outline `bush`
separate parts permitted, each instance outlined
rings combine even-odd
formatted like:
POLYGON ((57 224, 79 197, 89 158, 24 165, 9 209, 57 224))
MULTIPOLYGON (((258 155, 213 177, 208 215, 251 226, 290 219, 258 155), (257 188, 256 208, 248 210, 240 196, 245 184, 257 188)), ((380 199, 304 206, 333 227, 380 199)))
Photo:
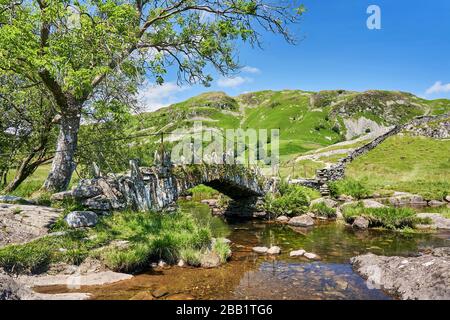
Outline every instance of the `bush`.
POLYGON ((329 186, 332 197, 337 197, 344 194, 349 195, 357 199, 361 199, 366 198, 369 194, 369 190, 360 182, 355 180, 349 179, 342 180, 336 181, 330 183, 329 186))
POLYGON ((352 223, 356 217, 363 217, 367 219, 370 227, 382 227, 394 230, 408 228, 414 228, 416 224, 426 224, 431 221, 428 219, 422 219, 417 217, 415 211, 409 208, 392 208, 388 207, 384 208, 365 208, 360 202, 356 205, 349 205, 344 207, 343 212, 344 217, 347 222, 352 223))
POLYGON ((313 205, 310 209, 315 215, 330 218, 335 218, 336 216, 336 209, 328 207, 325 203, 321 202, 322 203, 317 203, 313 205))

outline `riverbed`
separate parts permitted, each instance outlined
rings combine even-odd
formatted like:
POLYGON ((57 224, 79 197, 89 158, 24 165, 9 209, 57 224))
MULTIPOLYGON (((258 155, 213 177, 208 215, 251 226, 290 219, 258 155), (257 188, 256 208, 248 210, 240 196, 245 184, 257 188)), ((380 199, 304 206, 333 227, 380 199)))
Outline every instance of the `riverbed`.
MULTIPOLYGON (((207 269, 174 266, 165 268, 150 269, 129 280, 102 286, 82 287, 75 291, 90 293, 93 299, 155 299, 152 293, 157 292, 160 299, 310 299, 396 299, 378 288, 374 288, 352 270, 349 259, 354 256, 370 252, 381 255, 390 255, 412 256, 431 248, 450 246, 450 232, 441 232, 417 234, 377 230, 368 230, 358 231, 338 222, 320 222, 312 228, 295 228, 285 225, 255 220, 224 219, 211 216, 208 206, 190 203, 182 205, 183 210, 188 210, 201 221, 212 225, 216 237, 226 237, 232 241, 232 257, 228 263, 217 268, 207 269), (269 246, 278 245, 282 251, 280 255, 274 256, 258 255, 251 250, 256 246, 269 246), (289 251, 303 249, 321 256, 319 261, 310 261, 305 258, 290 258, 289 251)), ((64 287, 52 286, 35 288, 39 293, 57 293, 74 292, 64 287)))

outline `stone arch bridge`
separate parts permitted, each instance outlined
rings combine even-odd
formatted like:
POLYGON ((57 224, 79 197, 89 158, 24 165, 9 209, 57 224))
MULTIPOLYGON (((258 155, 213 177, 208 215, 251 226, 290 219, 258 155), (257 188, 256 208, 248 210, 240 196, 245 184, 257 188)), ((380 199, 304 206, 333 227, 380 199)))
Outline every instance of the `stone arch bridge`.
POLYGON ((277 178, 266 178, 257 168, 248 168, 242 165, 234 164, 194 164, 178 166, 170 165, 158 165, 146 168, 138 167, 135 161, 130 161, 130 171, 121 175, 109 174, 105 176, 98 173, 94 179, 84 179, 72 190, 52 195, 52 200, 74 199, 88 209, 98 211, 120 210, 129 209, 141 211, 160 210, 169 207, 188 190, 198 185, 203 184, 211 187, 237 201, 244 201, 248 199, 257 199, 269 192, 275 192, 277 185, 277 178))

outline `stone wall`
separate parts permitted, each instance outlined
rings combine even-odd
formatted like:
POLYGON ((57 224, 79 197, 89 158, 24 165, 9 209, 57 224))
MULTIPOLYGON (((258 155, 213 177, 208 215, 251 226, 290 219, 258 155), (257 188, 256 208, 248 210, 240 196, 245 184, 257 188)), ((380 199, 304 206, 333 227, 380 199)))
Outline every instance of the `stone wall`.
POLYGON ((146 168, 139 168, 135 162, 130 161, 130 172, 122 175, 114 175, 100 176, 93 179, 82 180, 73 190, 53 195, 53 200, 75 199, 88 209, 99 211, 120 210, 129 209, 141 211, 158 210, 169 207, 182 195, 189 189, 201 184, 210 186, 234 199, 239 199, 263 196, 268 192, 273 192, 276 188, 276 179, 266 179, 257 169, 250 169, 240 165, 209 165, 205 164, 181 166, 163 165, 146 168))

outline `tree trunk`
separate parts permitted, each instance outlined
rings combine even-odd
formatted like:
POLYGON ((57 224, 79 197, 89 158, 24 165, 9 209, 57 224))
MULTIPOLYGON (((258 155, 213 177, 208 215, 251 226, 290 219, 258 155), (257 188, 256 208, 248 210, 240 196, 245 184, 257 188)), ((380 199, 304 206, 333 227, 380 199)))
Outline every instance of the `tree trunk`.
POLYGON ((65 112, 61 115, 59 136, 58 136, 55 156, 52 164, 52 168, 44 184, 43 189, 53 192, 60 192, 67 189, 76 166, 75 159, 75 153, 77 148, 78 132, 80 127, 81 111, 81 107, 74 103, 67 108, 65 112))

